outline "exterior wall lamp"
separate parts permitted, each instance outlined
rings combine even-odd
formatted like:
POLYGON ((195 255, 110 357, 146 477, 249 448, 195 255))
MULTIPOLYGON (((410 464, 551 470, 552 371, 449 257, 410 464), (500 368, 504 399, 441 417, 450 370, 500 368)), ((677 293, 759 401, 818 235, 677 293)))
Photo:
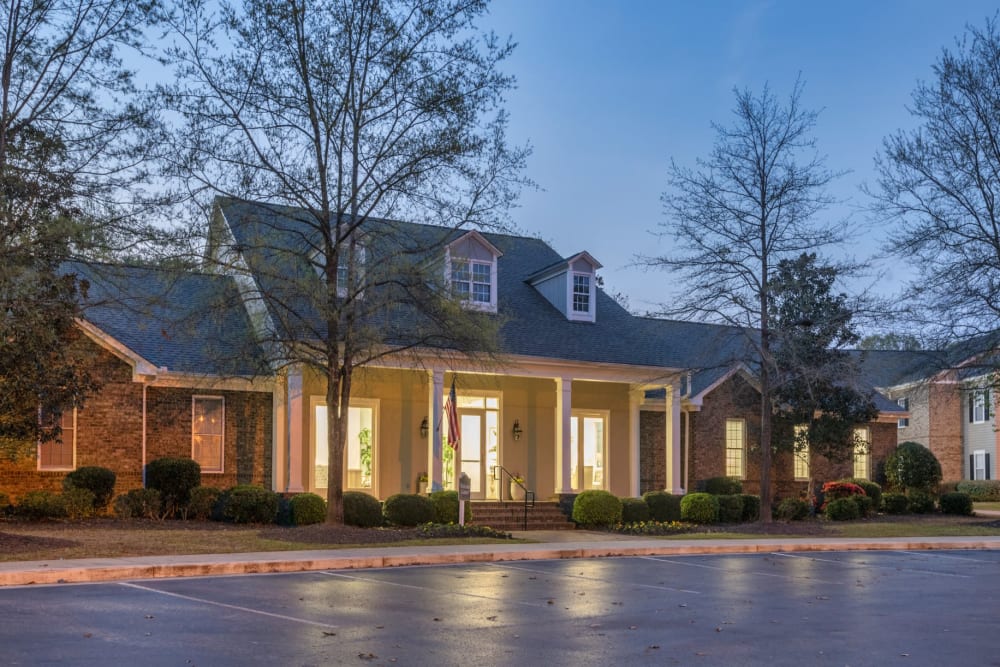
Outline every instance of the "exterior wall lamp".
POLYGON ((419 430, 420 432, 420 436, 422 439, 426 439, 428 435, 429 431, 429 425, 428 418, 424 417, 420 424, 419 430))
POLYGON ((520 440, 521 436, 523 432, 520 426, 518 419, 515 419, 513 424, 512 433, 513 438, 515 441, 520 440))

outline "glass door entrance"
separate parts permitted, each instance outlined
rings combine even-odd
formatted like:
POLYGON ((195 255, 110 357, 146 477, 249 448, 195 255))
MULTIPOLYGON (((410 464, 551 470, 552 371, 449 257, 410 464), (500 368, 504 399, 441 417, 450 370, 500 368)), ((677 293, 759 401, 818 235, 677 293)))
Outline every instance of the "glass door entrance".
POLYGON ((577 491, 607 488, 606 461, 606 415, 599 413, 580 413, 574 412, 571 419, 571 487, 577 491))
MULTIPOLYGON (((458 395, 457 400, 459 421, 461 432, 460 459, 459 472, 465 472, 470 478, 472 500, 499 499, 499 482, 493 478, 493 470, 499 463, 499 398, 494 397, 458 395)), ((454 476, 452 476, 447 487, 454 488, 454 476)), ((442 421, 447 426, 447 418, 442 421)))

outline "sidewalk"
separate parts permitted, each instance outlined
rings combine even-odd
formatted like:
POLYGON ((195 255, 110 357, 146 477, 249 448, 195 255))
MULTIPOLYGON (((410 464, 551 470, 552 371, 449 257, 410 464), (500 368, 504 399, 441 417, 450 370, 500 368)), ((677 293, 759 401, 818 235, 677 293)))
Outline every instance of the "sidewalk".
POLYGON ((788 538, 744 540, 729 539, 667 540, 578 530, 515 532, 513 536, 534 541, 530 543, 399 547, 385 546, 349 549, 222 554, 11 562, 0 563, 0 586, 91 582, 136 579, 354 569, 478 562, 631 556, 675 556, 680 555, 826 551, 883 550, 1000 549, 1000 537, 875 538, 862 540, 850 538, 792 539, 788 538))

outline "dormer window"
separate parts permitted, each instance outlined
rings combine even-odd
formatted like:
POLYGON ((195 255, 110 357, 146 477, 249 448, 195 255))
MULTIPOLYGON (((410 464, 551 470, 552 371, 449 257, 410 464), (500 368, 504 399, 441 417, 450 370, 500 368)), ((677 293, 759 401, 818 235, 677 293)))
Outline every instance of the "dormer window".
POLYGON ((540 270, 526 279, 531 285, 570 321, 596 322, 596 293, 597 281, 596 272, 602 265, 587 252, 581 252, 571 257, 558 261, 540 270))
POLYGON ((471 231, 448 245, 446 252, 446 278, 451 287, 453 296, 463 302, 467 307, 490 312, 497 312, 497 260, 501 255, 500 251, 478 232, 471 231))
POLYGON ((587 274, 573 273, 573 286, 572 305, 574 313, 584 313, 589 314, 591 305, 591 276, 587 274))

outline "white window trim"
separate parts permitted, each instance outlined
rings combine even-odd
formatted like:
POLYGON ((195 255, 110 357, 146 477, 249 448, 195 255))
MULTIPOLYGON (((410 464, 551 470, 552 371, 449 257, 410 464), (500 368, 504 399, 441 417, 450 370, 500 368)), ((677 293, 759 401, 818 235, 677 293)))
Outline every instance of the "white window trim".
MULTIPOLYGON (((362 491, 376 497, 380 497, 378 492, 379 482, 378 466, 379 448, 380 399, 370 398, 358 398, 352 397, 348 407, 362 408, 367 407, 373 409, 372 440, 372 486, 368 489, 359 489, 347 486, 346 481, 343 487, 344 491, 362 491)), ((310 425, 309 432, 309 443, 308 488, 314 490, 329 488, 316 486, 315 471, 315 465, 317 446, 315 423, 310 425)), ((315 408, 319 406, 328 407, 324 396, 310 396, 309 416, 310 422, 315 418, 315 408)), ((344 456, 346 462, 347 452, 345 446, 344 456)))
POLYGON ((972 472, 972 476, 973 480, 986 480, 986 450, 982 449, 972 451, 974 464, 972 472), (978 475, 979 471, 982 471, 982 476, 978 475))
POLYGON ((973 403, 972 410, 972 424, 983 424, 988 422, 988 416, 987 405, 990 398, 990 394, 989 390, 978 389, 972 392, 970 399, 973 403))
MULTIPOLYGON (((498 295, 497 280, 498 275, 497 264, 497 257, 494 255, 491 261, 487 261, 456 256, 454 259, 464 261, 469 264, 469 297, 462 300, 463 307, 493 313, 497 312, 498 295), (473 282, 472 277, 472 263, 485 265, 490 264, 490 302, 475 301, 472 297, 473 282)), ((453 283, 452 276, 452 257, 450 247, 446 252, 444 277, 448 290, 451 291, 453 283)))
POLYGON ((222 429, 220 445, 220 469, 211 469, 201 468, 202 474, 224 474, 225 470, 226 420, 226 404, 225 397, 221 395, 192 395, 191 406, 191 446, 190 450, 192 460, 197 460, 195 457, 195 404, 197 400, 222 400, 222 429))
MULTIPOLYGON (((811 474, 811 456, 808 442, 803 450, 796 449, 797 445, 793 445, 793 478, 798 481, 805 481, 809 479, 811 474), (800 466, 804 466, 805 474, 803 475, 798 474, 800 466)), ((802 429, 807 429, 808 427, 804 425, 797 425, 794 427, 796 442, 798 438, 798 432, 802 429)))
POLYGON ((596 283, 596 276, 594 272, 576 271, 567 271, 567 318, 573 321, 582 321, 595 322, 596 283), (578 311, 574 310, 574 281, 575 276, 583 276, 588 278, 589 284, 588 311, 578 311))
MULTIPOLYGON (((900 397, 896 402, 898 406, 905 410, 909 411, 909 401, 908 397, 900 397)), ((902 417, 897 419, 897 428, 901 429, 909 427, 909 417, 902 417)))
POLYGON ((42 466, 42 446, 47 443, 38 442, 36 450, 36 470, 49 472, 68 471, 76 470, 77 466, 78 417, 77 412, 77 408, 73 406, 73 426, 72 455, 72 463, 70 467, 62 466, 42 466))
MULTIPOLYGON (((604 456, 603 468, 604 482, 602 490, 610 490, 610 480, 611 458, 610 454, 611 410, 571 409, 571 419, 594 418, 601 418, 604 423, 602 448, 604 456)), ((578 480, 582 481, 583 477, 584 463, 582 456, 583 443, 581 438, 577 443, 579 460, 578 480)), ((573 491, 583 491, 582 485, 579 489, 573 491)))
POLYGON ((745 419, 739 418, 727 418, 724 423, 724 456, 723 460, 725 476, 736 477, 741 480, 746 480, 747 464, 747 424, 745 419), (740 470, 738 475, 730 475, 728 463, 728 454, 730 449, 737 449, 729 447, 729 426, 730 422, 739 422, 741 431, 741 449, 740 470))

